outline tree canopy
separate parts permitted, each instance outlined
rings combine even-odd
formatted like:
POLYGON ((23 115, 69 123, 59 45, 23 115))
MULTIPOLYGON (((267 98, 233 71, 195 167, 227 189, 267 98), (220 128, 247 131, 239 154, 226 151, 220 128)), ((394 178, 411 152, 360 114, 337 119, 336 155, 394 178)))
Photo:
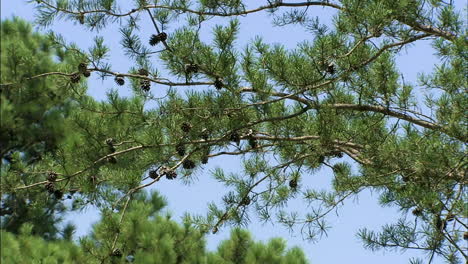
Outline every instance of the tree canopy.
POLYGON ((42 263, 146 263, 189 264, 193 263, 208 264, 234 263, 239 264, 261 264, 265 263, 280 264, 304 264, 308 263, 302 250, 296 247, 286 250, 286 242, 279 238, 271 239, 267 244, 253 241, 249 232, 241 229, 233 229, 230 238, 221 242, 216 252, 208 252, 205 248, 205 242, 204 235, 188 224, 180 225, 171 219, 169 214, 163 216, 161 209, 166 205, 164 199, 156 193, 149 195, 140 192, 127 208, 126 218, 119 224, 120 214, 108 211, 104 212, 99 223, 95 224, 90 235, 80 238, 80 246, 71 242, 71 237, 65 240, 46 241, 36 236, 31 235, 32 228, 30 224, 22 225, 20 233, 16 236, 8 232, 1 231, 2 238, 1 243, 2 249, 1 260, 7 263, 28 263, 32 261, 42 261, 42 263), (122 240, 116 243, 114 239, 114 232, 121 233, 122 240))
MULTIPOLYGON (((18 82, 13 91, 7 88, 1 90, 0 148, 2 187, 2 204, 0 208, 1 228, 14 233, 18 233, 22 225, 27 222, 33 223, 31 233, 49 239, 54 239, 59 234, 58 225, 60 221, 60 216, 66 209, 62 202, 56 199, 48 199, 48 194, 39 189, 22 192, 15 192, 7 191, 25 177, 32 181, 37 181, 43 178, 42 174, 23 175, 22 171, 32 169, 46 157, 55 154, 72 132, 67 124, 70 111, 76 110, 71 100, 72 90, 66 90, 66 82, 62 79, 52 76, 35 80, 25 80, 29 76, 53 73, 57 73, 64 70, 65 64, 74 65, 70 58, 65 50, 55 47, 50 39, 43 35, 33 32, 30 24, 16 17, 11 20, 5 20, 1 22, 2 43, 1 48, 1 82, 12 81, 18 82)), ((50 191, 60 198, 64 195, 59 191, 50 191)), ((47 177, 55 177, 53 173, 49 173, 47 177)))
MULTIPOLYGON (((119 208, 121 226, 126 221, 128 206, 140 191, 163 180, 193 181, 194 172, 203 170, 205 164, 217 156, 238 156, 242 166, 238 173, 228 174, 220 168, 212 173, 213 177, 227 186, 221 204, 210 204, 207 216, 189 214, 185 220, 202 232, 215 232, 227 224, 243 224, 254 215, 263 220, 273 220, 302 232, 310 239, 316 239, 327 230, 326 215, 365 189, 377 191, 382 206, 394 206, 401 210, 401 219, 377 232, 365 229, 357 233, 369 249, 417 249, 427 252, 430 263, 436 255, 451 263, 466 262, 467 216, 466 192, 467 92, 467 34, 462 15, 452 2, 415 0, 267 1, 251 4, 241 0, 159 1, 138 0, 125 4, 110 0, 65 1, 31 0, 37 8, 36 24, 47 27, 57 19, 73 20, 79 26, 98 33, 108 27, 119 27, 121 42, 117 45, 97 36, 93 46, 86 49, 67 42, 64 37, 51 31, 49 38, 53 47, 66 52, 70 62, 58 69, 27 73, 20 78, 2 76, 2 94, 19 95, 24 83, 44 81, 56 83, 77 110, 67 112, 65 126, 70 136, 58 142, 57 149, 33 166, 18 168, 6 161, 9 172, 2 184, 2 196, 43 191, 77 192, 77 208, 87 202, 97 204, 104 212, 119 208), (256 15, 267 11, 274 27, 287 27, 294 25, 303 29, 304 40, 293 48, 262 40, 262 32, 245 46, 239 46, 236 41, 242 37, 240 17, 256 15), (394 60, 407 46, 430 40, 439 60, 431 74, 421 74, 417 83, 408 83, 394 60), (90 75, 114 79, 116 88, 110 91, 106 102, 99 102, 86 95, 82 76, 90 75), (117 72, 107 54, 113 49, 122 49, 133 63, 126 72, 117 72), (320 170, 332 174, 332 191, 318 190, 308 178, 320 170), (318 8, 332 9, 335 13, 330 24, 326 26, 312 11, 318 8), (304 199, 304 210, 292 213, 287 207, 289 200, 304 199), (121 96, 119 86, 132 87, 132 96, 121 96), (145 22, 154 25, 154 32, 145 32, 140 29, 145 22)), ((107 247, 107 255, 126 240, 116 230, 113 234, 116 242, 107 247)), ((2 153, 3 161, 9 154, 18 156, 26 150, 12 148, 9 153, 2 153)))

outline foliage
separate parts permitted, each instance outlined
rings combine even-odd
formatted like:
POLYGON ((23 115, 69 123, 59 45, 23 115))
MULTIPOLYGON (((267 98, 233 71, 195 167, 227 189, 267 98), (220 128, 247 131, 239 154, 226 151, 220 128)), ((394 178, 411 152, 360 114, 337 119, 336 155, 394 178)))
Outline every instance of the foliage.
MULTIPOLYGON (((50 35, 57 47, 73 53, 88 65, 85 69, 104 78, 115 78, 116 85, 128 85, 135 93, 129 97, 120 96, 118 88, 109 92, 108 101, 99 103, 78 92, 73 95, 80 110, 69 114, 77 137, 61 144, 60 159, 28 169, 25 176, 46 170, 56 171, 59 176, 54 185, 59 188, 78 188, 81 196, 103 208, 122 207, 120 214, 125 219, 126 200, 142 189, 157 183, 164 178, 188 180, 212 158, 221 155, 241 156, 243 170, 229 175, 219 168, 212 175, 228 188, 221 204, 210 204, 207 216, 191 215, 185 220, 197 225, 202 232, 216 231, 226 224, 244 224, 255 213, 263 220, 275 219, 289 227, 297 227, 314 240, 327 230, 326 215, 344 201, 368 189, 378 191, 382 205, 395 206, 401 210, 401 221, 384 227, 381 233, 362 229, 358 234, 369 249, 419 249, 427 252, 430 263, 436 255, 451 263, 460 263, 467 258, 462 237, 466 234, 466 166, 467 44, 462 18, 451 2, 425 1, 354 0, 305 2, 266 1, 262 6, 251 7, 244 1, 133 1, 128 7, 111 0, 65 1, 30 1, 38 7, 37 24, 48 26, 57 18, 75 21, 82 27, 99 33, 104 28, 119 27, 122 35, 121 47, 135 65, 126 72, 116 72, 108 55, 110 49, 103 38, 97 37, 89 51, 73 46, 56 34, 50 35), (235 42, 242 34, 240 16, 250 15, 268 11, 275 26, 287 27, 293 24, 305 28, 304 41, 291 50, 280 44, 270 44, 258 37, 242 48, 235 42), (394 60, 408 46, 430 39, 440 60, 431 74, 421 75, 419 83, 407 83, 394 60), (333 173, 333 189, 327 192, 318 190, 306 178, 320 170, 333 173), (325 26, 310 12, 319 6, 336 11, 331 25, 325 26), (292 213, 287 210, 288 200, 302 197, 312 210, 292 213), (212 38, 205 38, 200 29, 210 27, 209 20, 225 19, 211 28, 212 38), (154 37, 140 27, 147 21, 154 24, 154 37), (164 97, 156 97, 155 87, 160 90, 166 87, 164 97), (142 39, 152 40, 147 45, 142 39)), ((5 186, 6 192, 28 192, 48 183, 38 181, 5 186)), ((73 76, 80 73, 74 67, 53 75, 75 88, 73 76)), ((105 247, 109 255, 123 239, 105 247)), ((28 80, 44 79, 40 74, 28 80)), ((1 85, 11 87, 17 81, 1 85)))
MULTIPOLYGON (((70 85, 66 85, 61 77, 49 76, 48 78, 30 79, 31 76, 47 73, 57 73, 65 70, 75 64, 67 51, 54 47, 53 41, 46 36, 33 32, 30 24, 16 17, 11 20, 5 20, 1 22, 2 37, 1 54, 1 77, 2 83, 15 82, 2 88, 1 92, 0 149, 2 186, 0 215, 2 220, 1 228, 14 233, 18 233, 21 226, 28 222, 33 225, 32 233, 50 239, 55 238, 58 234, 58 225, 61 220, 60 214, 67 210, 61 201, 46 193, 37 189, 26 192, 5 192, 14 186, 43 180, 52 171, 25 175, 25 171, 34 170, 39 162, 47 164, 54 158, 62 143, 73 137, 68 122, 68 114, 74 109, 71 98, 72 91, 70 85)), ((59 192, 50 191, 57 196, 61 196, 59 192)))
POLYGON ((31 226, 27 224, 23 225, 20 234, 16 236, 11 233, 2 231, 2 249, 1 260, 7 263, 28 263, 32 261, 41 261, 41 263, 127 263, 131 262, 140 263, 204 263, 208 264, 231 263, 259 263, 298 264, 307 263, 303 252, 298 248, 294 248, 287 251, 285 242, 278 238, 273 239, 266 245, 261 242, 254 242, 247 231, 237 229, 232 232, 230 239, 222 241, 217 252, 206 252, 204 235, 188 224, 180 225, 170 219, 170 215, 162 215, 161 210, 165 205, 164 199, 156 193, 148 195, 139 192, 128 206, 126 216, 119 225, 120 214, 107 211, 103 212, 100 222, 95 225, 92 233, 88 236, 80 239, 80 247, 68 241, 58 241, 48 242, 30 234, 31 226), (114 235, 117 231, 121 240, 116 244, 110 255, 108 251, 113 247, 114 235))
POLYGON ((1 241, 1 250, 2 252, 0 260, 4 263, 20 264, 21 263, 62 263, 66 264, 77 263, 89 263, 89 258, 86 257, 78 246, 69 241, 46 241, 42 238, 32 235, 32 225, 28 224, 22 225, 20 234, 16 235, 12 233, 2 230, 0 234, 2 238, 1 241))

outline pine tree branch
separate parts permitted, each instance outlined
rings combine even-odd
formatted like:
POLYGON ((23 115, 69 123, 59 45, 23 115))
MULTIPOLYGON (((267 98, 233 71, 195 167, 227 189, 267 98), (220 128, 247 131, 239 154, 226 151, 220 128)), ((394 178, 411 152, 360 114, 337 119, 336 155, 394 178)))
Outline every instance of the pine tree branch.
MULTIPOLYGON (((404 120, 413 124, 436 131, 439 131, 449 136, 457 139, 463 142, 467 142, 467 137, 462 135, 452 135, 448 130, 448 129, 440 125, 427 121, 413 117, 405 113, 394 111, 388 108, 380 106, 375 105, 353 104, 324 104, 319 106, 314 102, 298 96, 296 93, 292 94, 285 93, 281 92, 269 92, 268 94, 282 98, 279 100, 290 99, 302 103, 306 105, 312 109, 329 108, 336 109, 357 111, 362 112, 374 112, 379 113, 404 120)), ((249 87, 245 87, 240 90, 241 92, 258 93, 262 93, 249 87)), ((419 116, 423 114, 418 113, 419 116)))
MULTIPOLYGON (((226 221, 229 220, 229 211, 234 208, 227 208, 225 212, 218 220, 215 224, 212 229, 212 233, 215 234, 219 231, 219 227, 226 221)), ((290 165, 291 164, 304 159, 310 156, 316 155, 313 152, 312 154, 308 154, 302 155, 289 161, 282 164, 277 165, 272 169, 278 169, 283 168, 290 165)), ((267 179, 270 178, 271 175, 268 174, 261 178, 249 187, 245 195, 243 196, 241 201, 246 198, 253 189, 267 179)), ((234 210, 238 210, 242 206, 242 202, 239 202, 235 205, 234 210)))
MULTIPOLYGON (((60 8, 42 0, 38 0, 37 2, 57 11, 78 16, 90 13, 102 13, 116 17, 124 17, 140 11, 152 9, 163 9, 199 15, 200 16, 215 16, 220 17, 243 16, 263 11, 280 8, 281 7, 290 7, 295 8, 302 7, 319 6, 328 7, 342 11, 347 11, 343 7, 326 1, 312 1, 292 3, 288 3, 278 2, 243 11, 226 13, 216 12, 199 11, 188 8, 175 7, 166 5, 147 5, 138 9, 133 9, 124 13, 116 13, 107 9, 103 9, 80 11, 74 11, 60 8)), ((396 20, 418 31, 441 37, 450 41, 453 41, 457 36, 450 32, 442 30, 431 25, 423 25, 409 20, 402 17, 400 17, 396 20)))
MULTIPOLYGON (((29 77, 25 77, 24 80, 31 80, 44 77, 57 75, 60 76, 70 77, 78 73, 76 72, 71 73, 55 72, 46 72, 48 73, 43 73, 29 77)), ((3 83, 5 84, 0 84, 0 88, 2 86, 10 86, 18 84, 21 84, 19 83, 3 83)))
MULTIPOLYGON (((117 76, 133 78, 138 79, 151 81, 151 82, 171 87, 182 86, 194 86, 209 85, 213 85, 213 81, 205 82, 189 82, 191 83, 183 82, 173 82, 167 79, 165 79, 169 81, 162 81, 161 82, 162 78, 151 78, 143 75, 126 73, 115 72, 108 70, 97 68, 89 68, 88 70, 92 72, 100 72, 108 74, 113 76, 117 76)), ((56 75, 61 76, 70 77, 76 74, 80 74, 77 72, 68 73, 60 72, 46 72, 48 73, 43 73, 29 77, 24 78, 24 80, 31 80, 56 75)), ((20 84, 21 82, 16 83, 8 83, 0 84, 0 86, 10 86, 20 84)))

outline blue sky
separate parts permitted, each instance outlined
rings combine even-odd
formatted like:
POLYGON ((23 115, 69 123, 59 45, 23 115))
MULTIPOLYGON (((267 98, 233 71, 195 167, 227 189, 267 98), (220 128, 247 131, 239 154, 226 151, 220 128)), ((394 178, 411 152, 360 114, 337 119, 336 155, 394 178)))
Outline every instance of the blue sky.
MULTIPOLYGON (((376 202, 378 194, 365 191, 360 194, 358 200, 348 200, 344 206, 338 211, 338 215, 334 214, 327 219, 332 227, 328 233, 328 237, 324 237, 316 243, 311 243, 304 241, 298 232, 291 233, 286 229, 278 225, 261 225, 254 216, 248 227, 256 240, 267 240, 276 236, 282 237, 288 241, 288 246, 300 246, 306 253, 311 263, 315 264, 322 263, 406 263, 410 257, 421 257, 420 253, 412 251, 403 252, 372 252, 364 249, 355 234, 358 229, 365 227, 378 231, 382 225, 393 223, 399 216, 398 211, 394 208, 382 208, 376 202)), ((167 197, 169 204, 168 208, 173 214, 175 220, 179 220, 185 212, 194 213, 205 213, 207 203, 211 201, 219 202, 224 190, 223 186, 211 179, 209 171, 219 166, 227 171, 236 172, 240 165, 239 160, 231 157, 222 157, 212 159, 204 171, 197 171, 198 180, 190 185, 185 185, 179 181, 161 181, 152 187, 167 197)), ((312 36, 304 33, 299 27, 291 26, 283 28, 273 28, 265 13, 240 18, 242 33, 237 43, 241 48, 257 35, 261 35, 267 43, 281 43, 290 48, 312 36)), ((437 61, 428 41, 421 41, 406 50, 397 59, 397 64, 404 76, 406 82, 416 83, 417 74, 424 72, 429 73, 437 61)), ((104 36, 106 44, 112 48, 111 59, 114 71, 126 72, 132 64, 119 48, 120 35, 115 27, 111 27, 98 34, 104 36)), ((95 33, 83 31, 79 26, 69 22, 60 21, 53 24, 50 29, 61 33, 67 41, 76 43, 83 48, 91 46, 95 33)), ((5 19, 15 15, 33 22, 33 4, 27 4, 25 0, 1 0, 1 18, 5 19)), ((74 213, 68 219, 74 222, 78 227, 78 235, 83 235, 87 233, 92 223, 98 220, 98 213, 91 209, 80 213, 74 213)), ((89 93, 97 99, 105 99, 106 91, 112 88, 116 88, 112 80, 103 81, 97 78, 90 78, 89 87, 89 93)), ((330 187, 331 175, 329 170, 323 170, 318 173, 304 177, 304 184, 326 189, 330 187)), ((208 235, 208 248, 215 249, 220 240, 227 238, 230 230, 226 228, 217 235, 208 235)), ((314 7, 310 12, 318 15, 322 21, 330 21, 332 14, 329 9, 314 7)), ((153 32, 147 16, 143 15, 143 29, 148 30, 147 39, 153 32)), ((296 201, 290 207, 300 209, 305 207, 303 203, 296 201)), ((120 93, 126 95, 130 94, 130 89, 124 87, 119 89, 120 93)), ((206 24, 209 26, 222 20, 216 19, 206 24)), ((175 28, 167 28, 167 33, 175 28)), ((164 87, 157 87, 153 89, 164 89, 164 87)))

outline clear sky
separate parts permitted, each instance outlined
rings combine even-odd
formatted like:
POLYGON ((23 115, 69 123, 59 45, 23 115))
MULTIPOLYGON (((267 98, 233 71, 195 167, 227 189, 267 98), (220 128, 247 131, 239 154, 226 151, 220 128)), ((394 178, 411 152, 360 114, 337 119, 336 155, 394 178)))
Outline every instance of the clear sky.
MULTIPOLYGON (((412 251, 400 252, 372 252, 364 249, 356 235, 357 229, 365 227, 378 231, 381 226, 395 222, 399 215, 395 208, 382 208, 376 202, 378 195, 367 191, 361 193, 358 200, 350 200, 336 213, 327 218, 332 227, 328 233, 328 237, 324 237, 316 243, 305 242, 297 231, 292 233, 279 225, 261 224, 255 217, 251 217, 252 221, 247 227, 257 240, 267 240, 278 235, 287 240, 289 246, 299 245, 306 253, 311 263, 315 264, 344 263, 379 263, 383 264, 406 263, 410 257, 421 257, 420 253, 412 251)), ((152 187, 167 197, 169 204, 168 208, 178 221, 185 212, 194 213, 202 213, 206 211, 207 202, 214 201, 218 203, 225 190, 223 186, 211 179, 209 171, 217 167, 234 172, 239 169, 239 160, 231 157, 221 157, 212 159, 204 171, 198 170, 198 180, 188 186, 179 181, 160 181, 152 187)), ((269 43, 281 43, 290 48, 307 39, 312 39, 312 35, 306 34, 298 27, 273 28, 267 16, 263 13, 240 18, 242 24, 240 38, 237 43, 241 48, 256 35, 260 35, 269 43)), ((417 74, 423 72, 429 73, 437 61, 428 41, 420 41, 397 58, 397 64, 404 76, 406 82, 416 83, 417 74)), ((112 49, 111 58, 112 70, 124 72, 132 65, 120 49, 120 35, 115 26, 98 33, 112 49)), ((83 31, 79 26, 69 22, 60 21, 53 24, 50 29, 62 34, 67 41, 77 43, 80 47, 85 49, 91 45, 95 33, 83 31)), ((1 0, 1 19, 7 19, 15 15, 33 22, 34 4, 27 4, 25 0, 1 0)), ((67 218, 78 226, 78 235, 83 235, 88 232, 92 223, 98 220, 99 216, 96 210, 91 209, 80 213, 75 213, 67 218)), ((106 91, 116 87, 112 79, 103 81, 97 78, 90 78, 89 93, 97 99, 104 100, 106 91)), ((316 174, 304 176, 304 184, 308 186, 316 186, 326 189, 330 187, 331 175, 330 170, 323 170, 316 174)), ((208 235, 208 249, 215 249, 219 241, 228 237, 230 229, 226 228, 215 235, 208 235)), ((313 7, 310 12, 319 16, 322 21, 330 21, 332 13, 328 9, 313 7)), ((147 39, 153 32, 148 19, 145 15, 143 29, 148 30, 147 39)), ((289 207, 301 210, 307 210, 300 201, 296 201, 289 207)), ((127 96, 131 91, 125 87, 118 90, 127 96)), ((217 19, 207 24, 208 26, 221 20, 217 19)), ((154 85, 153 89, 165 89, 154 85)), ((165 31, 174 30, 174 26, 165 31)), ((464 1, 457 1, 462 5, 464 1)))

